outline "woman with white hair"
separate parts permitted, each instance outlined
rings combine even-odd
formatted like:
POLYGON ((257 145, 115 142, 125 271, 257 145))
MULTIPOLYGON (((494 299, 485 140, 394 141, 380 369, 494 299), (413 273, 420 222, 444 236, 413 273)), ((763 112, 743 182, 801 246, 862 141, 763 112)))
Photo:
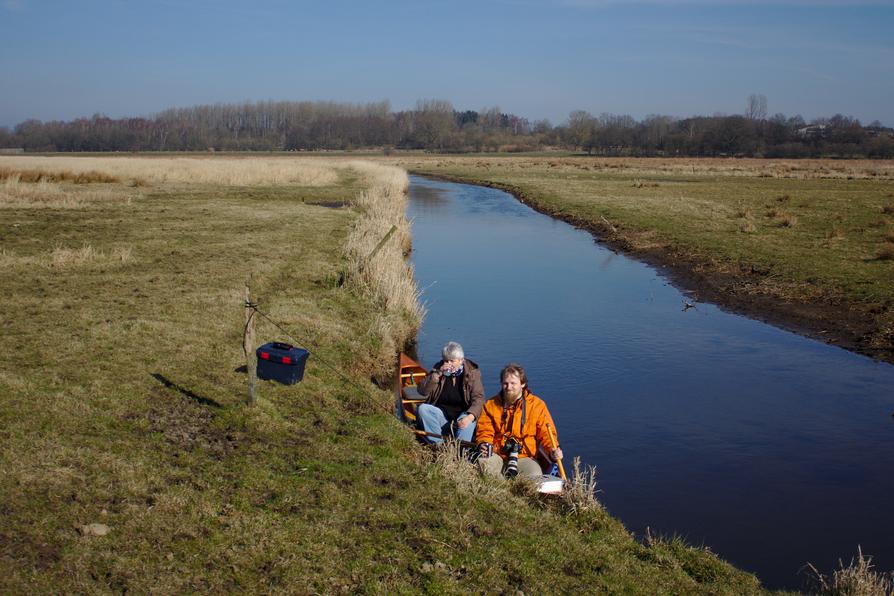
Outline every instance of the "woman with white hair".
MULTIPOLYGON (((463 347, 458 343, 451 341, 442 348, 442 359, 434 365, 430 372, 418 385, 418 393, 427 400, 417 407, 417 423, 422 430, 435 435, 454 435, 458 440, 472 441, 477 420, 480 416, 484 400, 484 394, 479 366, 465 357, 463 347)), ((424 440, 433 443, 438 443, 443 440, 436 436, 427 435, 424 440)))

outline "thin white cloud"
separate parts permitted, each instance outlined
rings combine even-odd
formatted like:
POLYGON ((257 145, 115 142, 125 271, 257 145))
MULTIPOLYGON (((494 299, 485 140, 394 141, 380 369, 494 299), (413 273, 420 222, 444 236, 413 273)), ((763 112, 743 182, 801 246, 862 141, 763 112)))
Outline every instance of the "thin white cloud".
POLYGON ((2 6, 7 10, 14 12, 21 12, 24 8, 24 0, 2 0, 2 6))

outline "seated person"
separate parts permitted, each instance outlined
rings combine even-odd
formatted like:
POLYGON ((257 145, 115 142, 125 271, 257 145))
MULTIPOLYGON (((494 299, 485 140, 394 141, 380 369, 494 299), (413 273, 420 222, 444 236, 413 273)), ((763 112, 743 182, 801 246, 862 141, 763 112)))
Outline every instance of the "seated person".
POLYGON ((528 390, 528 381, 524 370, 519 364, 508 364, 500 373, 502 391, 484 404, 477 426, 475 440, 478 444, 480 456, 478 462, 483 472, 494 475, 514 476, 520 474, 534 478, 540 477, 543 473, 536 457, 539 445, 555 461, 562 460, 562 452, 554 435, 555 427, 545 402, 528 390))
MULTIPOLYGON (((420 429, 435 435, 446 435, 451 434, 460 440, 471 441, 474 433, 476 421, 480 415, 484 399, 484 392, 479 368, 477 364, 465 358, 462 346, 455 342, 449 342, 442 348, 442 359, 434 365, 430 373, 417 385, 417 391, 426 401, 417 407, 417 424, 420 429)), ((439 436, 424 436, 425 440, 431 443, 443 442, 439 436)))

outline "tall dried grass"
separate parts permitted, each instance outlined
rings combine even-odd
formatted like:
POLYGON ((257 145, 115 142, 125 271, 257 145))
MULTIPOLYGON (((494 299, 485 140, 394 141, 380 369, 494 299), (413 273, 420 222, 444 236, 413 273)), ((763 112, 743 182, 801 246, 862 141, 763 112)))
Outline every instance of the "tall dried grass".
POLYGON ((93 171, 79 172, 77 173, 65 170, 51 172, 35 169, 16 170, 6 167, 0 167, 0 180, 6 180, 15 176, 20 182, 35 183, 43 181, 50 182, 72 182, 76 184, 105 183, 112 183, 121 181, 118 178, 102 172, 93 171))
POLYGON ((503 482, 494 482, 492 478, 484 476, 480 473, 478 466, 470 462, 463 451, 458 441, 448 440, 436 449, 432 450, 421 450, 422 455, 434 464, 430 468, 430 474, 437 474, 450 479, 454 482, 461 494, 482 496, 495 499, 499 496, 505 496, 509 487, 503 482))
MULTIPOLYGON (((406 340, 424 316, 424 310, 420 303, 412 268, 405 259, 411 247, 410 226, 405 213, 409 182, 406 172, 398 168, 363 162, 345 162, 339 166, 350 168, 363 178, 366 189, 355 199, 355 205, 362 213, 346 241, 345 250, 348 260, 347 280, 368 292, 382 307, 381 315, 387 322, 386 327, 406 329, 406 340), (393 227, 397 229, 371 259, 372 252, 393 227)), ((382 348, 394 355, 402 346, 388 345, 382 348)))
POLYGON ((100 253, 93 248, 92 245, 84 244, 80 249, 70 249, 61 247, 57 247, 51 254, 51 262, 54 267, 66 267, 72 265, 81 265, 95 261, 100 253))
POLYGON ((882 573, 874 571, 871 561, 871 557, 863 554, 862 549, 858 546, 858 554, 847 567, 839 559, 839 569, 833 572, 832 576, 828 577, 818 571, 812 564, 808 564, 808 568, 814 575, 814 579, 820 594, 827 596, 894 596, 894 573, 882 573))
POLYGON ((596 467, 588 465, 582 469, 579 456, 573 459, 573 468, 571 477, 566 483, 562 497, 565 508, 572 513, 577 513, 595 510, 601 510, 602 506, 596 498, 596 467))
POLYGON ((114 202, 130 203, 133 198, 133 192, 125 192, 109 188, 67 188, 59 182, 53 182, 48 179, 39 179, 33 182, 22 182, 18 175, 14 174, 5 178, 0 185, 0 208, 79 208, 91 203, 114 202))
POLYGON ((91 245, 85 243, 81 248, 74 249, 57 246, 49 255, 48 265, 57 268, 64 268, 98 264, 106 265, 113 264, 126 264, 132 260, 132 246, 115 246, 109 254, 95 248, 91 245))
POLYGON ((335 184, 338 180, 338 172, 330 164, 314 158, 272 157, 257 158, 214 157, 81 157, 1 156, 0 168, 28 173, 31 178, 43 176, 58 179, 96 178, 104 175, 116 181, 130 180, 137 183, 215 184, 231 186, 299 185, 308 186, 323 186, 335 184))

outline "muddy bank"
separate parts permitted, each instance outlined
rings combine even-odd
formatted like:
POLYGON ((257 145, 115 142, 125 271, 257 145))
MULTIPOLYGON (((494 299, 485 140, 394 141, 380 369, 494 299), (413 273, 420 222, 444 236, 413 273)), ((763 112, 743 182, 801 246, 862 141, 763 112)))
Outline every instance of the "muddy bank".
POLYGON ((656 244, 651 237, 647 242, 640 240, 642 231, 626 229, 617 222, 587 220, 544 204, 531 194, 511 185, 447 174, 413 169, 410 173, 446 181, 473 184, 504 190, 535 210, 590 232, 599 243, 656 267, 676 286, 695 301, 710 302, 728 311, 747 316, 802 335, 883 361, 894 364, 894 332, 883 319, 893 305, 877 303, 860 303, 812 286, 809 298, 801 295, 794 298, 786 295, 786 288, 770 280, 770 271, 757 269, 750 265, 715 261, 673 246, 656 244))

